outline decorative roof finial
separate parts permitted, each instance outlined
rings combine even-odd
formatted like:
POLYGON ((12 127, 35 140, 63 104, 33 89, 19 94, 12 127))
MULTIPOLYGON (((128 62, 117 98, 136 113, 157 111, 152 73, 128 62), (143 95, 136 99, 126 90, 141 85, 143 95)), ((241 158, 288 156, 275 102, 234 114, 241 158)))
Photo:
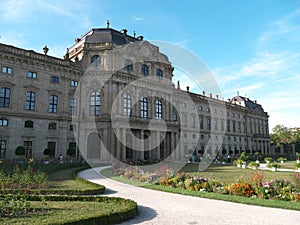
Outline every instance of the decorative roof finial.
POLYGON ((49 49, 46 44, 45 47, 43 49, 45 55, 47 55, 47 54, 49 50, 49 49))
POLYGON ((135 30, 134 32, 133 30, 133 36, 135 39, 136 34, 135 30))
POLYGON ((108 29, 110 25, 110 24, 109 20, 107 20, 107 24, 106 22, 107 26, 108 29))

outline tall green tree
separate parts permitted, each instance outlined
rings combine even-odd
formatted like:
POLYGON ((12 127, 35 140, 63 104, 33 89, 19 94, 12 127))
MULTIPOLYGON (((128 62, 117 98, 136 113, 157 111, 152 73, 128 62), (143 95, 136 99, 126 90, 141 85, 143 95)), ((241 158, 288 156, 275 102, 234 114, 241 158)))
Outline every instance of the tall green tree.
POLYGON ((295 135, 293 135, 293 132, 288 128, 282 125, 276 125, 272 130, 272 134, 271 132, 270 137, 271 143, 276 145, 276 147, 279 147, 280 145, 280 143, 286 144, 290 144, 296 141, 295 135))

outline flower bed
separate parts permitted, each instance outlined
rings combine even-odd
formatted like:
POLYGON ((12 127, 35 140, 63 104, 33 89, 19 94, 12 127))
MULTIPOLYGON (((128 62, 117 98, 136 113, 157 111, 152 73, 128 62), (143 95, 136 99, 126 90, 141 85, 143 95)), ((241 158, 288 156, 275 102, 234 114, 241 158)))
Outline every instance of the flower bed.
POLYGON ((173 170, 166 165, 164 165, 152 172, 146 172, 135 166, 121 166, 123 167, 113 166, 112 173, 119 176, 149 184, 152 184, 193 191, 210 192, 231 195, 256 198, 269 199, 274 199, 288 201, 300 201, 300 175, 296 173, 292 175, 292 181, 280 179, 276 179, 269 181, 265 181, 264 178, 263 172, 254 172, 252 176, 247 181, 243 180, 239 180, 238 182, 223 182, 205 177, 192 175, 188 173, 178 173, 174 174, 173 170))

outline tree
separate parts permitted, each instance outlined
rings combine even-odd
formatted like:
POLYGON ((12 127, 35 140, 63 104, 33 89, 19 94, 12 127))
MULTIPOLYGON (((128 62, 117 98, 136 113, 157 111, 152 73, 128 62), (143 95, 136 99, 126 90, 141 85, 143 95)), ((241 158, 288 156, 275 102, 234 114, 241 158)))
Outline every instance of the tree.
POLYGON ((71 157, 75 157, 76 152, 74 148, 68 148, 68 149, 66 154, 71 157))
POLYGON ((25 156, 25 154, 26 150, 24 146, 18 146, 15 151, 15 154, 19 156, 25 156))
POLYGON ((295 142, 295 135, 294 137, 292 130, 282 125, 277 125, 272 129, 272 134, 271 132, 270 137, 271 143, 276 145, 276 147, 280 147, 280 145, 281 143, 286 144, 290 144, 294 142, 295 142))

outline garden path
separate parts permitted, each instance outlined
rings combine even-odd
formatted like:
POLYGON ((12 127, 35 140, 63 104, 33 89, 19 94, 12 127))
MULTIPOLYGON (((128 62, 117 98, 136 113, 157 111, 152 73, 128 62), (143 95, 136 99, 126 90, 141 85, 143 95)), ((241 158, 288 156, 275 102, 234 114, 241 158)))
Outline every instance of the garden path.
POLYGON ((235 203, 201 198, 157 191, 133 186, 114 181, 103 176, 98 172, 106 167, 101 167, 90 169, 83 171, 78 174, 81 177, 92 182, 104 185, 107 189, 105 195, 110 196, 128 198, 137 202, 139 206, 139 216, 129 221, 121 223, 125 225, 138 224, 148 225, 153 224, 174 224, 182 225, 186 224, 193 225, 199 224, 210 225, 222 224, 223 225, 258 225, 280 225, 284 224, 295 225, 300 223, 300 212, 296 211, 247 205, 235 203))

